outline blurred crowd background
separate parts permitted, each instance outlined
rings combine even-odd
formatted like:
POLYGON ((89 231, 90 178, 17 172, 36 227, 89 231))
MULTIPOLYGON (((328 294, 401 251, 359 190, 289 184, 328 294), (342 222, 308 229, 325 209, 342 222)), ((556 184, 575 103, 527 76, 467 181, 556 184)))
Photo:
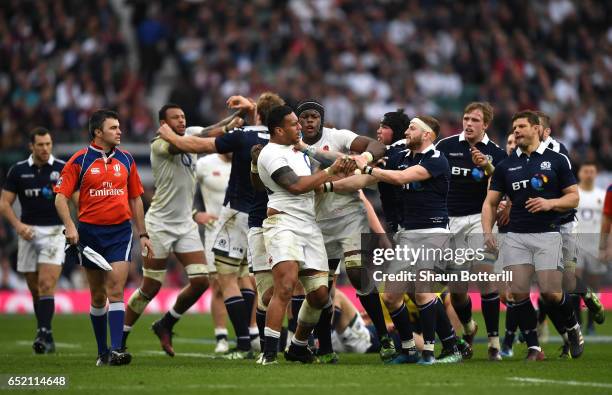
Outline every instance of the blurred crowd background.
MULTIPOLYGON (((326 123, 373 137, 383 113, 403 107, 409 115, 431 114, 441 119, 443 136, 459 132, 463 107, 472 100, 489 100, 496 110, 489 133, 494 140, 503 145, 513 112, 527 108, 543 110, 553 118, 553 136, 569 146, 574 163, 595 159, 603 169, 612 170, 612 2, 592 0, 482 0, 478 1, 388 0, 219 0, 2 0, 0 8, 0 182, 9 165, 27 155, 27 132, 39 124, 53 130, 56 143, 83 143, 87 141, 86 122, 90 113, 101 106, 119 111, 125 143, 140 143, 144 148, 156 129, 156 110, 167 101, 176 102, 186 110, 189 125, 209 125, 228 113, 224 102, 232 93, 253 96, 272 89, 292 103, 308 98, 319 99, 326 107, 326 123)), ((0 243, 4 245, 12 230, 0 225, 0 243)))

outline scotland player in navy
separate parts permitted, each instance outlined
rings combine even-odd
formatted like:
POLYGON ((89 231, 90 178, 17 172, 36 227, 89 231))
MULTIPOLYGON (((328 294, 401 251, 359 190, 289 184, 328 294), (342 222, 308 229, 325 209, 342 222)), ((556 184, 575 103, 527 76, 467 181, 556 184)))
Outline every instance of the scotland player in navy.
POLYGON ((179 136, 174 133, 160 133, 161 138, 171 143, 184 152, 199 153, 226 153, 233 152, 231 172, 224 205, 218 221, 213 249, 220 287, 223 293, 227 310, 238 339, 237 349, 229 352, 226 357, 230 359, 250 359, 255 357, 252 352, 248 325, 250 321, 252 308, 255 301, 255 292, 247 287, 247 281, 241 282, 241 287, 237 286, 239 277, 248 279, 247 255, 255 272, 269 269, 265 251, 249 251, 250 246, 259 245, 263 249, 262 233, 257 232, 266 216, 267 201, 266 192, 257 192, 253 189, 250 178, 251 148, 259 144, 266 145, 269 141, 269 133, 265 124, 269 110, 284 103, 283 99, 271 92, 264 92, 258 99, 257 103, 251 103, 244 97, 232 97, 228 102, 236 101, 237 105, 250 107, 256 125, 239 128, 218 138, 203 138, 192 136, 179 136))
POLYGON ((539 139, 539 118, 533 111, 523 111, 514 115, 512 119, 517 148, 512 155, 497 166, 482 211, 482 223, 487 248, 495 251, 498 247, 498 243, 492 232, 498 205, 505 193, 512 202, 508 232, 500 245, 504 267, 512 272, 513 281, 510 286, 516 315, 528 346, 527 360, 541 360, 545 357, 540 347, 536 331, 537 319, 534 308, 529 297, 531 278, 535 272, 542 295, 548 304, 550 316, 556 327, 565 327, 572 357, 580 357, 584 348, 584 341, 570 302, 566 299, 562 290, 562 273, 557 270, 562 252, 562 243, 559 231, 559 218, 578 205, 579 200, 577 186, 567 157, 547 148, 539 139))
POLYGON ((34 351, 38 354, 54 352, 55 348, 51 326, 55 305, 54 295, 56 284, 61 272, 64 255, 65 238, 62 233, 64 228, 55 208, 53 189, 59 178, 65 163, 52 155, 53 141, 50 133, 46 128, 38 127, 30 131, 30 142, 29 147, 32 153, 28 159, 17 163, 9 169, 0 200, 0 212, 14 227, 19 237, 18 246, 17 270, 25 275, 26 281, 31 294, 38 325, 37 335, 33 344, 34 351), (18 197, 21 207, 21 218, 18 218, 11 207, 18 197))
MULTIPOLYGON (((493 108, 487 102, 474 102, 465 107, 463 118, 463 131, 459 134, 440 140, 435 147, 448 158, 451 171, 451 178, 448 199, 449 222, 450 230, 453 235, 454 248, 481 248, 483 239, 480 217, 482 206, 487 193, 488 181, 496 166, 507 156, 504 150, 490 140, 486 132, 493 118, 493 108), (484 155, 488 160, 480 166, 475 164, 472 158, 473 154, 484 155)), ((493 282, 478 283, 481 291, 482 309, 488 336, 488 352, 490 360, 500 360, 499 327, 499 295, 493 282)), ((452 304, 464 328, 464 339, 471 346, 478 328, 472 317, 472 303, 467 291, 467 284, 455 284, 450 288, 452 304)), ((494 259, 470 262, 460 265, 448 262, 446 270, 452 272, 456 271, 493 272, 494 259)), ((472 357, 470 352, 463 357, 472 357)))
MULTIPOLYGON (((399 152, 388 161, 386 169, 374 168, 367 165, 367 160, 359 155, 353 157, 358 167, 364 174, 325 184, 324 190, 341 193, 355 190, 380 182, 402 186, 398 201, 401 205, 398 223, 397 244, 417 248, 444 248, 448 239, 448 213, 446 203, 450 178, 450 168, 446 157, 439 151, 435 149, 433 144, 439 132, 439 122, 432 117, 420 116, 412 119, 405 133, 407 149, 399 152)), ((445 346, 451 348, 452 352, 444 354, 444 358, 438 362, 461 362, 461 356, 455 344, 455 335, 446 315, 439 315, 437 306, 440 302, 429 281, 418 281, 415 289, 407 291, 415 293, 415 301, 419 309, 424 341, 424 349, 420 358, 416 350, 412 325, 409 320, 397 319, 407 316, 403 298, 404 292, 391 291, 384 294, 384 301, 399 333, 402 345, 402 351, 391 363, 415 363, 429 365, 435 363, 434 350, 436 329, 445 346)), ((427 257, 414 265, 418 273, 418 278, 422 279, 424 274, 433 273, 434 268, 442 263, 435 259, 427 257)), ((411 267, 410 262, 399 262, 403 270, 411 267)))
MULTIPOLYGON (((560 220, 561 231, 563 242, 563 255, 562 262, 564 273, 563 285, 565 290, 570 292, 569 296, 578 318, 580 314, 580 299, 582 299, 592 315, 599 317, 600 323, 603 322, 604 310, 603 306, 595 292, 588 288, 586 284, 581 277, 576 276, 577 254, 577 235, 578 221, 576 216, 577 210, 569 210, 560 220)), ((568 151, 564 144, 554 139, 551 135, 551 120, 549 116, 543 112, 539 111, 535 111, 539 118, 540 124, 540 139, 546 147, 554 151, 569 157, 568 151)), ((545 302, 540 299, 539 308, 540 321, 544 319, 547 312, 545 302)), ((568 346, 566 342, 562 356, 568 355, 568 346)))

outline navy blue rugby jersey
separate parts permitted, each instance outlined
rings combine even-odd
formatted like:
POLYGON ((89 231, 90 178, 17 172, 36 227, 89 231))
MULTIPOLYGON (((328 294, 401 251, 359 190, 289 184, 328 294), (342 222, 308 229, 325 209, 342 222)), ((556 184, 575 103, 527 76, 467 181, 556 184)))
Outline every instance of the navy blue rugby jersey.
POLYGON ((3 189, 15 193, 22 207, 21 220, 24 224, 43 226, 61 225, 62 222, 57 213, 55 206, 55 197, 54 188, 59 178, 65 162, 56 158, 51 155, 48 161, 40 168, 35 165, 31 155, 27 160, 21 161, 12 166, 7 174, 3 189))
POLYGON ((556 199, 563 195, 562 190, 577 183, 570 167, 569 159, 564 155, 547 148, 545 144, 542 144, 529 156, 522 152, 519 148, 496 168, 491 183, 491 189, 507 195, 512 202, 512 208, 510 214, 510 221, 507 228, 508 232, 523 233, 538 233, 559 231, 560 218, 567 214, 554 211, 531 213, 524 207, 529 198, 540 197, 547 199, 556 199))
POLYGON ((266 126, 248 126, 237 128, 215 139, 215 145, 218 153, 233 153, 232 160, 232 167, 223 205, 228 205, 235 210, 248 213, 249 217, 248 221, 249 227, 261 227, 263 221, 266 217, 266 212, 268 199, 265 191, 261 192, 255 191, 251 183, 250 176, 251 150, 253 146, 260 144, 265 146, 269 141, 269 134, 266 126))
MULTIPOLYGON (((473 163, 470 150, 470 145, 462 133, 442 139, 436 145, 436 149, 442 152, 447 158, 451 171, 451 176, 448 200, 448 212, 451 217, 457 217, 478 214, 482 212, 482 205, 486 197, 489 178, 482 169, 473 163)), ((485 135, 481 142, 476 143, 475 147, 483 153, 495 167, 502 161, 507 158, 506 152, 485 135)))

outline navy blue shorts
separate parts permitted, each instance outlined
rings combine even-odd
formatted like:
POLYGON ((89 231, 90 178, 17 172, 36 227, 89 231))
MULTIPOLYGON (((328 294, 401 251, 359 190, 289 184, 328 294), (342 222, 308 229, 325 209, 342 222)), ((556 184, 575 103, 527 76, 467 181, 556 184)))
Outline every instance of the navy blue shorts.
MULTIPOLYGON (((131 261, 132 236, 132 231, 131 222, 128 220, 122 223, 113 225, 95 225, 81 222, 78 227, 79 243, 84 247, 88 246, 106 259, 109 264, 120 261, 131 261)), ((96 265, 83 256, 83 267, 99 269, 96 265)))

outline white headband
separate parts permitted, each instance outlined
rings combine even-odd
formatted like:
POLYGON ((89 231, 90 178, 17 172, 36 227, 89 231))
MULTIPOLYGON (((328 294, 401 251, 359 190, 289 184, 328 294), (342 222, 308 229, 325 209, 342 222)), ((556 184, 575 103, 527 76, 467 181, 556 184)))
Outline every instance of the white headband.
POLYGON ((414 123, 425 131, 433 133, 435 135, 437 135, 429 125, 428 125, 423 121, 417 117, 413 118, 410 121, 411 124, 414 123))

